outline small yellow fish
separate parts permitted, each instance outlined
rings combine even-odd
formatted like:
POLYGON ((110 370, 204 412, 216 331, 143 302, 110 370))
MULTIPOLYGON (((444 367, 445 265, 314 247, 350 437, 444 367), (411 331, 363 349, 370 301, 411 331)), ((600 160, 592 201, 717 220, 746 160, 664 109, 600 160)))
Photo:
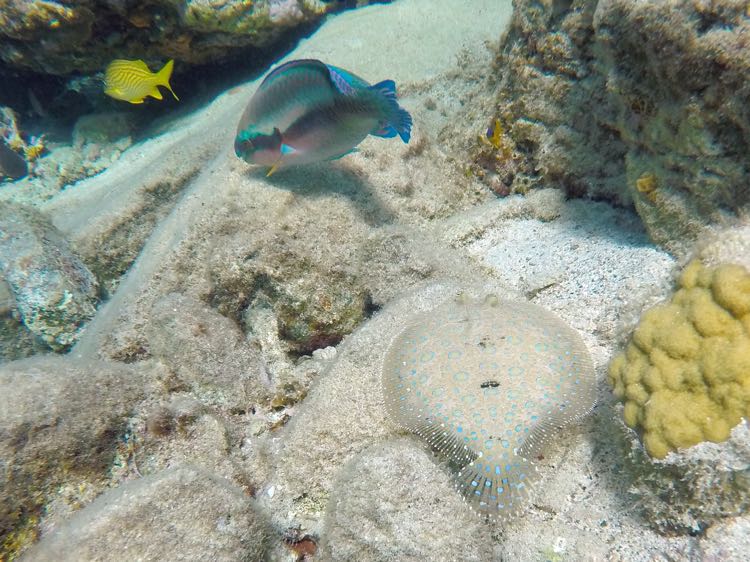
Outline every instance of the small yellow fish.
POLYGON ((173 68, 174 61, 170 59, 158 73, 151 72, 143 60, 134 61, 118 59, 111 62, 105 72, 104 82, 106 94, 116 99, 127 101, 134 104, 143 103, 145 96, 151 96, 161 101, 162 95, 158 88, 160 86, 166 87, 178 101, 179 100, 169 83, 173 68))

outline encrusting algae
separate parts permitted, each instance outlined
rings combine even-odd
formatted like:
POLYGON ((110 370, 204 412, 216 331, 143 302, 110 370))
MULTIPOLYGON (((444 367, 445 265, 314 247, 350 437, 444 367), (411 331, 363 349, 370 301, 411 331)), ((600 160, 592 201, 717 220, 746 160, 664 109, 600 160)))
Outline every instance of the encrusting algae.
POLYGON ((594 373, 587 349, 577 333, 548 311, 530 303, 503 301, 492 295, 480 303, 463 296, 420 316, 394 340, 384 364, 383 389, 387 409, 394 422, 423 438, 441 455, 457 466, 456 484, 472 509, 493 519, 508 519, 522 510, 536 476, 535 459, 559 433, 560 429, 577 421, 592 410, 595 400, 594 373))

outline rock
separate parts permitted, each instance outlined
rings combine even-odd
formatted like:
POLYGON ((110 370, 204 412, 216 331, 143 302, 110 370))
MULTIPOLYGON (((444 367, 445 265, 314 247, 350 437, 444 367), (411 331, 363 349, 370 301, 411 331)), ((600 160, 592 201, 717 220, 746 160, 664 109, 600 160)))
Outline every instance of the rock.
POLYGON ((72 251, 58 230, 40 213, 34 209, 0 201, 0 271, 11 288, 19 314, 25 326, 49 346, 58 351, 65 351, 77 340, 80 330, 95 313, 98 300, 98 283, 95 277, 72 251))
POLYGON ((43 539, 21 559, 32 561, 103 561, 111 559, 112 553, 129 560, 172 560, 259 561, 264 559, 265 545, 269 533, 265 521, 242 490, 225 480, 190 465, 181 465, 126 483, 105 493, 43 539))
POLYGON ((25 159, 20 155, 9 147, 6 142, 0 138, 0 177, 14 180, 22 178, 28 174, 28 166, 25 159))
POLYGON ((526 177, 537 183, 563 186, 571 195, 599 197, 636 207, 653 241, 672 250, 697 237, 706 226, 750 209, 750 193, 747 189, 750 120, 744 112, 750 74, 750 55, 743 45, 750 26, 743 3, 727 1, 710 3, 634 3, 623 0, 585 0, 561 7, 558 3, 517 2, 511 27, 501 51, 497 119, 503 131, 494 146, 481 148, 474 161, 516 184, 526 177))
POLYGON ((614 110, 604 86, 606 77, 591 68, 595 57, 592 23, 596 0, 585 0, 565 5, 522 0, 514 3, 513 18, 500 50, 497 68, 498 83, 495 115, 489 120, 495 133, 491 139, 484 139, 478 144, 473 159, 480 171, 487 170, 490 177, 496 177, 513 192, 526 193, 531 187, 555 185, 562 188, 570 195, 589 195, 628 202, 625 190, 624 156, 628 147, 606 124, 614 120, 614 110))
POLYGON ((208 306, 192 298, 175 293, 163 297, 155 306, 151 322, 146 331, 152 355, 162 360, 198 395, 231 407, 247 407, 267 398, 270 384, 264 372, 258 349, 251 344, 233 321, 219 314, 208 306))
POLYGON ((124 2, 89 0, 72 4, 12 0, 4 5, 0 18, 0 58, 8 67, 26 69, 47 74, 63 75, 73 72, 93 72, 101 70, 114 58, 144 58, 149 60, 175 58, 190 64, 206 64, 240 52, 249 47, 257 49, 270 47, 292 29, 304 28, 319 19, 337 4, 313 0, 256 0, 249 2, 242 0, 217 1, 211 0, 168 0, 124 2))
POLYGON ((17 114, 10 107, 0 106, 0 181, 8 179, 13 180, 17 180, 26 176, 29 171, 26 152, 31 146, 24 141, 19 131, 18 120, 17 114))
POLYGON ((20 322, 16 309, 15 300, 7 283, 0 275, 0 362, 20 359, 34 354, 48 351, 48 347, 42 343, 20 322))
POLYGON ((750 52, 744 47, 750 27, 745 4, 727 0, 707 4, 681 2, 677 4, 649 3, 638 5, 622 0, 598 3, 593 23, 606 77, 606 86, 618 117, 614 124, 628 148, 625 163, 628 192, 635 202, 636 208, 655 242, 668 246, 678 240, 694 238, 704 226, 750 206, 750 192, 747 188, 750 119, 742 109, 746 104, 750 74, 750 52))
POLYGON ((750 506, 750 430, 745 422, 732 430, 731 438, 726 443, 718 444, 706 442, 670 455, 663 461, 652 462, 635 443, 635 435, 629 432, 621 450, 624 469, 621 474, 630 484, 628 493, 644 518, 653 529, 665 535, 688 534, 699 535, 730 517, 745 514, 750 506))
POLYGON ((336 561, 356 560, 364 562, 388 560, 411 561, 478 561, 491 559, 491 536, 482 520, 469 510, 452 488, 449 474, 411 439, 399 439, 364 451, 343 468, 336 482, 325 518, 321 554, 321 559, 336 561))
POLYGON ((124 112, 107 112, 81 116, 76 122, 73 131, 73 145, 79 149, 88 144, 110 144, 127 138, 127 143, 119 148, 123 151, 131 142, 129 138, 133 128, 132 116, 124 112))
POLYGON ((51 356, 11 362, 0 367, 0 496, 0 545, 5 545, 0 552, 0 558, 13 553, 2 551, 16 541, 26 526, 31 525, 51 494, 64 482, 76 479, 100 479, 105 475, 113 460, 118 440, 124 433, 128 414, 143 394, 143 378, 136 372, 118 365, 96 361, 86 362, 51 356))

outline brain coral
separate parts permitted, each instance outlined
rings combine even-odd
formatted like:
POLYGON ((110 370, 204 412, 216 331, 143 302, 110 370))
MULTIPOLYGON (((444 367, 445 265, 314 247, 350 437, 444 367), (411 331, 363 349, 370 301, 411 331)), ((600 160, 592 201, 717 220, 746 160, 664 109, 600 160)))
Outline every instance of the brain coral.
POLYGON ((625 351, 610 363, 609 376, 615 395, 625 401, 624 416, 626 424, 641 431, 646 449, 652 457, 663 458, 671 451, 694 445, 704 440, 719 442, 727 439, 733 426, 739 423, 742 417, 750 418, 750 272, 738 265, 727 264, 708 268, 696 260, 687 265, 680 277, 679 288, 668 303, 657 306, 644 313, 625 351))
POLYGON ((392 343, 384 363, 383 388, 387 411, 398 424, 420 436, 457 467, 457 485, 472 508, 481 514, 503 519, 515 514, 522 506, 536 473, 534 460, 561 428, 588 413, 594 405, 594 375, 587 349, 576 332, 546 310, 528 303, 503 301, 493 296, 479 303, 464 296, 417 317, 392 343))

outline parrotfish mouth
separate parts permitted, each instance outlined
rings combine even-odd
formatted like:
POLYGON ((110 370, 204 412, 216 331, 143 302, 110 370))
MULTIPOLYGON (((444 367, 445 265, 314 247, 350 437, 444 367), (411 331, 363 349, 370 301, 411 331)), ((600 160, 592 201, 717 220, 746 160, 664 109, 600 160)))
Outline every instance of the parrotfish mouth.
POLYGON ((236 155, 251 164, 272 165, 278 161, 281 156, 282 138, 281 133, 278 128, 275 128, 271 134, 263 134, 251 129, 243 132, 236 137, 234 145, 236 155))

